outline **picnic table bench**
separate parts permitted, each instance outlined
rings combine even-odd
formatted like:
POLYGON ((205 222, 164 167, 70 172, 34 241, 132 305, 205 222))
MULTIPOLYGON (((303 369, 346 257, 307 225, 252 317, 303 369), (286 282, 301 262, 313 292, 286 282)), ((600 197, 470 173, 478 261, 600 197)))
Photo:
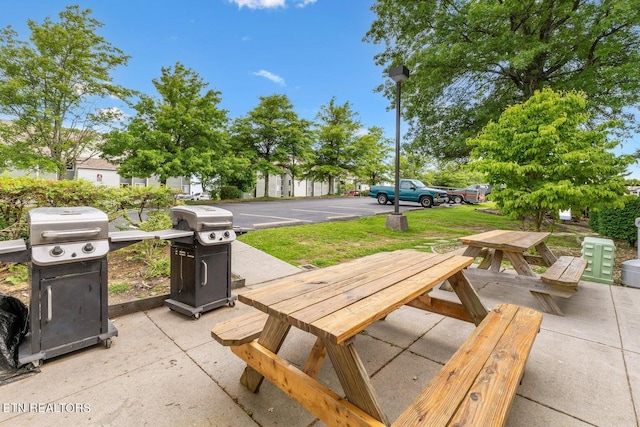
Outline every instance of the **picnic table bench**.
POLYGON ((353 344, 357 334, 376 321, 384 318, 395 309, 405 304, 472 322, 478 326, 474 331, 425 389, 392 425, 396 426, 421 425, 426 426, 447 425, 451 421, 459 420, 468 425, 502 425, 505 421, 526 361, 541 321, 541 314, 531 309, 510 305, 500 305, 488 312, 461 271, 473 261, 468 257, 448 254, 438 255, 405 250, 391 253, 377 254, 337 266, 302 273, 282 280, 277 283, 239 295, 239 300, 256 308, 255 312, 215 325, 211 332, 212 336, 247 363, 240 382, 256 393, 264 377, 297 401, 329 426, 386 426, 391 425, 378 400, 369 377, 353 344), (298 368, 277 354, 291 326, 316 335, 316 340, 302 369, 298 368), (330 359, 345 392, 344 398, 315 379, 326 354, 330 359), (461 303, 441 300, 428 296, 427 292, 444 279, 449 280, 461 303))

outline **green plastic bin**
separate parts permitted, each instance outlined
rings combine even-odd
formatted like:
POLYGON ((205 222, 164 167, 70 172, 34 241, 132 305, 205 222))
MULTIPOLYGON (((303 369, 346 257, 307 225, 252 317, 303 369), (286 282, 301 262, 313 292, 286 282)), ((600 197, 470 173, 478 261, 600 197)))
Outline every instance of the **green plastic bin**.
POLYGON ((582 243, 582 257, 589 262, 582 276, 582 280, 607 284, 611 285, 614 283, 613 276, 615 261, 615 246, 613 241, 608 239, 589 237, 585 237, 582 243))

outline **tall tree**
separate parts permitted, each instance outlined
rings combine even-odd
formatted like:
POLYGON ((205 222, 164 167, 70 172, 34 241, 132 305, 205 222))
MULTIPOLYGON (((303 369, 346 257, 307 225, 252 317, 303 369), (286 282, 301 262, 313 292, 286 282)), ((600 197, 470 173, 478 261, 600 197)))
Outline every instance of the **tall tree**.
POLYGON ((192 176, 198 177, 203 184, 211 186, 214 181, 233 167, 235 160, 228 150, 227 121, 226 111, 218 108, 221 99, 219 91, 206 90, 208 84, 204 82, 197 72, 178 62, 172 67, 162 67, 160 78, 151 80, 159 94, 158 99, 142 94, 139 101, 134 107, 136 114, 130 120, 125 129, 112 131, 101 146, 104 157, 119 165, 119 174, 125 177, 148 177, 156 175, 164 185, 169 177, 192 176))
POLYGON ((259 104, 244 117, 239 118, 234 121, 232 128, 233 137, 240 149, 253 154, 255 168, 260 171, 265 180, 265 195, 268 195, 271 174, 280 174, 284 171, 288 171, 293 177, 298 173, 298 168, 295 162, 307 156, 309 141, 309 123, 299 118, 290 101, 286 95, 272 95, 270 96, 261 96, 259 104))
POLYGON ((530 219, 539 231, 546 215, 557 218, 559 210, 571 209, 579 212, 585 208, 621 204, 621 196, 627 194, 623 174, 627 166, 635 160, 629 155, 616 156, 612 151, 619 143, 609 138, 609 131, 614 123, 606 122, 593 129, 586 127, 589 117, 587 103, 583 96, 575 93, 560 94, 548 88, 535 93, 528 101, 507 109, 496 122, 491 122, 476 138, 469 140, 474 160, 469 166, 484 173, 494 188, 491 196, 505 213, 523 219, 530 219))
POLYGON ((359 136, 354 142, 354 154, 353 158, 355 175, 360 179, 370 186, 379 184, 383 181, 388 180, 392 169, 391 165, 387 162, 393 141, 384 137, 382 128, 376 127, 370 127, 366 134, 359 136))
POLYGON ((91 149, 99 138, 98 130, 112 121, 117 111, 106 109, 96 109, 97 99, 111 97, 124 98, 129 95, 129 91, 112 83, 111 73, 117 66, 126 65, 129 57, 95 33, 103 24, 91 17, 91 10, 81 10, 76 6, 68 6, 59 16, 59 23, 46 18, 41 25, 31 20, 27 23, 31 33, 30 42, 18 40, 18 35, 10 26, 0 31, 0 113, 9 117, 10 121, 0 122, 0 137, 6 145, 0 163, 0 167, 33 168, 56 172, 59 179, 65 179, 67 169, 85 151, 91 149))
MULTIPOLYGON (((491 120, 496 120, 506 107, 525 101, 538 89, 549 87, 559 90, 577 90, 588 94, 592 123, 612 118, 624 119, 632 126, 634 117, 625 114, 638 105, 640 94, 640 8, 637 0, 450 0, 415 1, 378 0, 372 8, 377 15, 366 36, 367 41, 385 44, 385 50, 376 56, 376 62, 387 67, 403 63, 412 70, 411 78, 403 84, 403 109, 410 126, 410 135, 415 145, 439 158, 465 160, 470 152, 464 140, 476 134, 491 120)), ((386 93, 392 99, 392 86, 387 84, 386 93)))
POLYGON ((316 131, 315 158, 309 175, 315 179, 329 181, 329 194, 336 194, 336 180, 355 173, 354 155, 356 157, 355 143, 358 132, 362 127, 357 117, 357 113, 353 112, 348 101, 338 106, 334 96, 327 105, 322 105, 316 117, 316 131))

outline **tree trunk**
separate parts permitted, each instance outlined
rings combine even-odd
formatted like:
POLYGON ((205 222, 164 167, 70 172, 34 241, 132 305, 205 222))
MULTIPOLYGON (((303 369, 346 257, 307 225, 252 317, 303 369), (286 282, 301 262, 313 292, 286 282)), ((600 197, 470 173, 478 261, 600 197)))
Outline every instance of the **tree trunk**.
POLYGON ((269 175, 268 171, 265 175, 264 173, 265 186, 264 195, 265 197, 269 197, 269 175))
POLYGON ((291 196, 294 197, 295 197, 295 177, 292 173, 291 178, 291 196))

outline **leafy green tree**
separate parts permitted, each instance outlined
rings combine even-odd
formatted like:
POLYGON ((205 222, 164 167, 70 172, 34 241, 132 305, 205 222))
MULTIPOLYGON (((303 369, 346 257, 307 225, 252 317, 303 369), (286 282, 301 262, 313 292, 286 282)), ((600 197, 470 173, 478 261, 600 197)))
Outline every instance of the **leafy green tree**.
POLYGON ((194 176, 200 179, 206 190, 219 177, 226 174, 236 161, 228 151, 227 120, 226 111, 218 108, 220 100, 220 92, 206 89, 207 85, 196 72, 178 62, 172 67, 162 67, 160 78, 151 80, 160 95, 158 99, 142 94, 138 103, 134 105, 136 113, 130 120, 125 129, 112 131, 107 135, 105 143, 101 145, 103 156, 112 162, 119 165, 119 174, 125 177, 143 177, 158 176, 161 183, 165 184, 169 177, 194 176))
POLYGON ((1 152, 0 167, 12 167, 24 169, 36 168, 57 173, 58 179, 66 179, 67 165, 73 165, 78 157, 84 152, 92 149, 99 138, 98 130, 109 124, 119 112, 115 110, 96 108, 97 99, 115 97, 124 99, 130 92, 112 83, 111 73, 116 67, 127 64, 128 57, 95 33, 103 25, 90 16, 91 10, 81 10, 76 6, 68 6, 59 16, 59 23, 46 18, 42 24, 29 20, 28 25, 31 32, 30 42, 19 40, 18 35, 10 26, 0 31, 0 112, 11 120, 0 123, 0 138, 6 144, 1 152))
POLYGON ((299 172, 299 162, 308 156, 310 142, 309 135, 309 123, 299 118, 290 101, 286 95, 272 95, 270 96, 261 96, 258 106, 248 113, 246 117, 241 117, 235 120, 232 127, 232 133, 237 146, 243 151, 249 153, 254 162, 255 167, 263 176, 265 180, 265 195, 268 195, 269 183, 269 175, 274 174, 280 174, 287 170, 294 178, 299 172))
POLYGON ((530 219, 539 231, 546 215, 557 219, 559 210, 571 209, 576 211, 603 206, 622 206, 621 196, 627 193, 623 175, 625 168, 635 160, 629 155, 616 156, 612 151, 619 143, 609 139, 608 132, 616 123, 606 122, 594 128, 587 128, 589 117, 587 103, 584 96, 573 92, 561 94, 548 89, 537 92, 524 103, 508 108, 496 122, 492 122, 475 138, 469 140, 469 144, 473 147, 471 167, 484 173, 488 178, 488 183, 495 185, 491 195, 501 210, 506 214, 523 219, 530 219))
POLYGON ((370 186, 375 185, 390 179, 392 167, 388 162, 388 157, 392 149, 393 141, 384 137, 382 128, 376 127, 372 127, 368 129, 367 133, 356 138, 354 142, 354 171, 356 176, 361 179, 370 186))
MULTIPOLYGON (((637 0, 451 0, 416 1, 378 0, 372 8, 377 15, 364 40, 384 44, 385 50, 376 56, 377 64, 388 67, 402 63, 411 69, 412 75, 403 85, 403 107, 414 145, 425 148, 438 159, 466 159, 470 151, 464 140, 475 135, 491 120, 496 120, 508 106, 523 102, 537 90, 547 87, 563 91, 574 90, 588 94, 592 124, 613 118, 625 120, 632 127, 634 118, 629 114, 638 104, 640 93, 640 8, 637 0)), ((393 84, 387 83, 385 90, 388 97, 393 100, 393 84)))
POLYGON ((327 180, 329 184, 329 194, 336 194, 336 180, 355 173, 355 164, 354 159, 357 154, 355 144, 358 132, 362 127, 357 117, 357 113, 353 112, 348 101, 341 105, 337 105, 334 96, 327 105, 322 105, 316 117, 316 131, 315 158, 307 175, 317 180, 327 180))

